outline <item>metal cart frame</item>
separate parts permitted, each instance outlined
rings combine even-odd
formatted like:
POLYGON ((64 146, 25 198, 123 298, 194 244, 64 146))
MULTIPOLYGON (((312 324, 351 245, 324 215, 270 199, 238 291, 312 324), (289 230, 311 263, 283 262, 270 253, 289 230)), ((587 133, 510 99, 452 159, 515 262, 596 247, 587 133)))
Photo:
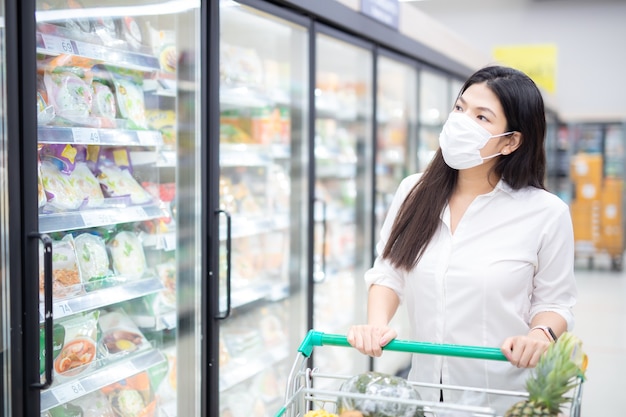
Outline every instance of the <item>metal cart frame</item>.
MULTIPOLYGON (((492 408, 457 404, 372 396, 365 394, 341 392, 334 390, 317 389, 313 387, 313 379, 321 378, 345 380, 351 377, 320 372, 316 369, 307 368, 307 360, 313 352, 314 347, 327 346, 351 347, 346 336, 322 333, 311 329, 302 342, 288 378, 284 404, 274 417, 304 417, 307 411, 317 408, 333 407, 336 411, 338 397, 361 399, 371 399, 418 406, 422 408, 425 416, 436 416, 440 413, 447 416, 456 415, 479 417, 499 417, 492 408)), ((498 348, 430 343, 395 339, 385 346, 384 351, 394 351, 503 361, 507 360, 498 348)), ((412 386, 452 390, 469 391, 522 398, 528 398, 528 393, 523 391, 512 391, 416 382, 408 381, 412 386)), ((570 394, 569 417, 580 417, 583 379, 581 375, 570 394)))

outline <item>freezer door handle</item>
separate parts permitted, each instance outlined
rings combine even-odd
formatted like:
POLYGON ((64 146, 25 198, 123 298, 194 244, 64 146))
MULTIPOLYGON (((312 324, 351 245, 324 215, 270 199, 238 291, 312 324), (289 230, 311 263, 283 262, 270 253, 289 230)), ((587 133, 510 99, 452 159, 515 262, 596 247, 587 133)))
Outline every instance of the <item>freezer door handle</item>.
POLYGON ((44 299, 44 330, 45 366, 44 381, 31 384, 31 387, 43 390, 48 388, 53 383, 53 288, 53 258, 52 239, 47 234, 31 233, 29 237, 38 239, 42 242, 43 246, 44 299))
POLYGON ((232 222, 230 214, 226 211, 222 210, 217 210, 216 214, 220 215, 224 215, 226 219, 226 282, 225 280, 226 288, 226 308, 224 312, 214 317, 219 320, 223 320, 229 317, 231 312, 231 257, 232 235, 232 222))

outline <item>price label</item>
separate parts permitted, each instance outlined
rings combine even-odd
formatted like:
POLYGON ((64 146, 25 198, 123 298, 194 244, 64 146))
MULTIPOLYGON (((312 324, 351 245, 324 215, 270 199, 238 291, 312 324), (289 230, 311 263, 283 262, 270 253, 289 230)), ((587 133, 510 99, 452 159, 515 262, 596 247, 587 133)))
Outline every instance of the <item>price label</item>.
POLYGON ((93 211, 86 211, 80 214, 86 226, 91 226, 111 224, 119 222, 119 216, 117 216, 115 212, 104 210, 97 210, 93 211))
POLYGON ((88 43, 77 41, 73 41, 73 45, 76 53, 86 57, 92 58, 99 59, 103 58, 102 49, 96 45, 93 45, 88 43))
POLYGON ((145 210, 141 207, 128 207, 119 212, 116 221, 119 222, 125 222, 145 220, 149 218, 145 210))
POLYGON ((72 314, 72 309, 66 300, 63 302, 55 303, 53 307, 53 313, 56 318, 61 317, 72 314))
POLYGON ((81 396, 86 394, 87 392, 79 380, 71 383, 62 385, 58 387, 53 390, 54 395, 59 403, 65 403, 77 398, 81 396))
POLYGON ((44 34, 42 34, 42 38, 44 43, 44 47, 49 51, 57 53, 70 54, 78 54, 77 49, 75 46, 74 42, 68 39, 58 37, 44 34))
POLYGON ((176 322, 176 313, 169 313, 161 316, 161 318, 162 328, 167 329, 172 329, 176 328, 177 323, 176 322))
POLYGON ((101 141, 99 133, 97 129, 83 128, 72 128, 73 139, 75 143, 84 143, 89 144, 100 143, 101 141))
POLYGON ((177 249, 176 248, 176 234, 174 233, 167 233, 162 236, 162 247, 165 251, 169 251, 177 249))
POLYGON ((136 132, 138 140, 141 145, 150 145, 152 146, 160 144, 159 137, 160 139, 160 135, 158 132, 150 131, 138 131, 136 132))

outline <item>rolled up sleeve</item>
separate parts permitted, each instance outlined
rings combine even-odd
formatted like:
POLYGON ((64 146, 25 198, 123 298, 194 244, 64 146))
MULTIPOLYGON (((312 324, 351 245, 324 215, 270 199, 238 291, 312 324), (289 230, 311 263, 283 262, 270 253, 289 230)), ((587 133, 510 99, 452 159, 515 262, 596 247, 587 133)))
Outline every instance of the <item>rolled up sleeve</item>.
POLYGON ((577 291, 574 273, 574 244, 572 220, 568 208, 564 204, 564 209, 551 223, 547 224, 543 231, 538 256, 537 269, 534 278, 534 288, 531 303, 531 309, 530 313, 531 319, 538 313, 549 311, 558 313, 566 320, 568 330, 572 330, 574 326, 574 316, 572 310, 575 304, 577 296, 577 291))
POLYGON ((380 239, 376 245, 377 257, 372 268, 365 272, 364 278, 367 288, 374 284, 384 286, 393 290, 397 295, 401 303, 404 301, 404 292, 406 272, 395 268, 388 260, 383 259, 381 255, 383 251, 391 232, 392 227, 400 207, 408 194, 415 185, 421 176, 421 174, 414 174, 404 179, 399 186, 395 194, 380 232, 380 239))

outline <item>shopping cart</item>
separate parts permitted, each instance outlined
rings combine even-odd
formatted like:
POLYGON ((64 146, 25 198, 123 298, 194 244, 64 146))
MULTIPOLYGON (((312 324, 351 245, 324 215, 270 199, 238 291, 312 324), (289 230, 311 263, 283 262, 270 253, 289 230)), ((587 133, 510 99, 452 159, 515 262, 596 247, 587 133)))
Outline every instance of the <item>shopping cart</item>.
MULTIPOLYGON (((386 401, 420 407, 425 417, 451 416, 476 417, 499 416, 492 408, 479 406, 415 400, 409 400, 355 393, 341 392, 335 389, 319 389, 314 387, 314 380, 319 379, 346 380, 352 376, 342 376, 320 372, 316 369, 307 368, 307 361, 316 346, 331 346, 350 347, 346 336, 331 334, 310 330, 300 345, 297 356, 288 378, 284 404, 274 417, 303 417, 310 410, 321 409, 338 414, 338 398, 351 398, 365 400, 386 401)), ((507 360, 498 348, 428 343, 395 339, 385 346, 384 351, 392 351, 505 361, 507 360)), ((520 399, 527 398, 529 394, 523 391, 512 391, 448 385, 408 382, 412 386, 434 389, 456 390, 481 394, 508 396, 520 399)), ((580 417, 583 378, 581 376, 571 392, 567 412, 570 417, 580 417)))

